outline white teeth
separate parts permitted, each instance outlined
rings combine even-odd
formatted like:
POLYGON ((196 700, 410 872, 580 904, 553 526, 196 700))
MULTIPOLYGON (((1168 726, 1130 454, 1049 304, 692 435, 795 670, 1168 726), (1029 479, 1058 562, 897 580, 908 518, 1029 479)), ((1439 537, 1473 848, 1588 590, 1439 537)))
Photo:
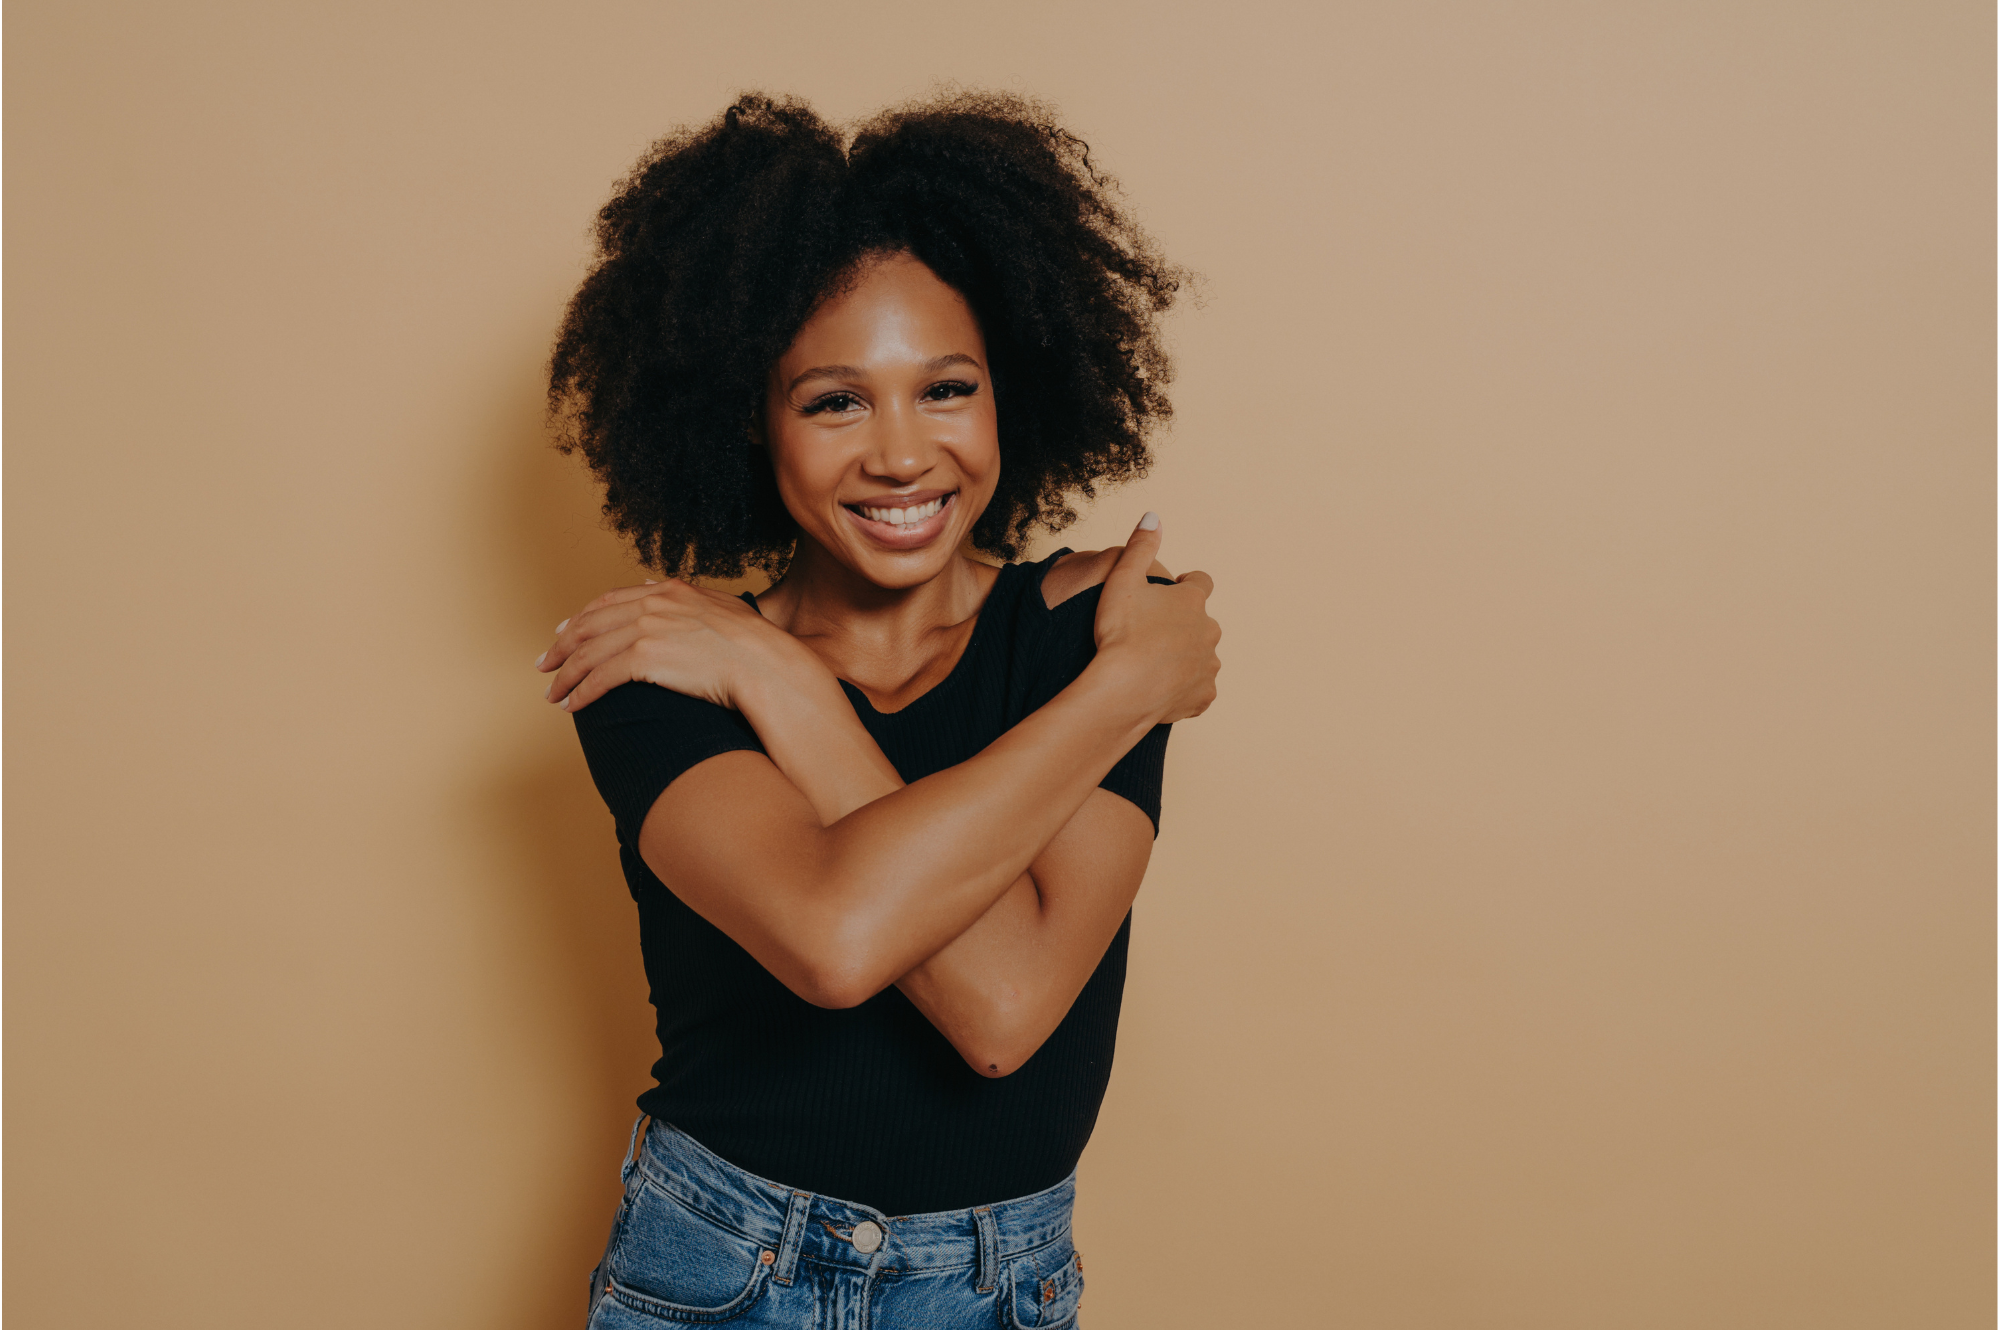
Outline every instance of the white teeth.
POLYGON ((921 505, 891 508, 862 507, 861 512, 869 519, 891 525, 908 525, 919 524, 938 514, 942 510, 945 500, 941 497, 921 505))

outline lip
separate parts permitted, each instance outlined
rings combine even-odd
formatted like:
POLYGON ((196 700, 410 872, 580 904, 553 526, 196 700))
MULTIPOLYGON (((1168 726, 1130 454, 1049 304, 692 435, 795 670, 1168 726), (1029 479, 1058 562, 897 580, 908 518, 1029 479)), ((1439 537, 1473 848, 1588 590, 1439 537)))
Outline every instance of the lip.
POLYGON ((849 520, 874 543, 895 550, 917 549, 929 544, 943 532, 956 509, 958 490, 933 490, 911 494, 874 497, 856 504, 879 508, 904 508, 917 506, 942 497, 945 501, 937 514, 915 525, 896 525, 867 518, 845 503, 841 505, 849 520))

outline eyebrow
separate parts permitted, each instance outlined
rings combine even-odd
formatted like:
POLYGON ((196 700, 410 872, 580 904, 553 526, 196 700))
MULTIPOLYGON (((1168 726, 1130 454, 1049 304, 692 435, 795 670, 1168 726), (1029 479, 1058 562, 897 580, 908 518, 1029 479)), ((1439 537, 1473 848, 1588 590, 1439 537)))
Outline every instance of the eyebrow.
MULTIPOLYGON (((791 380, 786 389, 788 393, 796 389, 801 383, 814 378, 857 378, 863 376, 863 371, 853 366, 841 364, 814 367, 802 372, 791 380)), ((977 369, 982 367, 977 359, 965 353, 947 353, 927 361, 922 367, 924 374, 932 374, 953 365, 968 365, 977 369)))

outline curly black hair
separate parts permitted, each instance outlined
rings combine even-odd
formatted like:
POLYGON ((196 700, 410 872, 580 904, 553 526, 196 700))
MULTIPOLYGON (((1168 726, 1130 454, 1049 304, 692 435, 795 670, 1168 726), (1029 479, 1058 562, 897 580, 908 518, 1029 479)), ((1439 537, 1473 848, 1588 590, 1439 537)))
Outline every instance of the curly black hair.
POLYGON ((750 565, 781 574, 797 535, 758 440, 768 373, 815 308, 875 254, 907 251, 966 298, 986 338, 1003 461, 997 491, 971 533, 975 546, 1003 558, 1017 557, 1032 527, 1059 530, 1077 517, 1068 496, 1143 474, 1151 461, 1147 436, 1170 416, 1170 365, 1156 327, 1187 275, 1167 263, 1113 200, 1117 185, 1091 163, 1088 147, 1035 102, 1005 94, 955 93, 876 116, 845 138, 801 102, 746 94, 709 125, 660 139, 626 178, 596 219, 597 262, 570 302, 551 360, 548 404, 563 452, 581 451, 606 488, 605 513, 648 565, 679 576, 736 577, 750 565))

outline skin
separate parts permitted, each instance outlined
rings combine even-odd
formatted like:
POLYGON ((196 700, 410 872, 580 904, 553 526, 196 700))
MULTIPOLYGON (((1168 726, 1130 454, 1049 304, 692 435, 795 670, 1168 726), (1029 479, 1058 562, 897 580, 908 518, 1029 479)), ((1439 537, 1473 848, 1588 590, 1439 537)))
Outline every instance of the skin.
POLYGON ((958 552, 993 493, 1001 465, 994 403, 979 326, 965 300, 910 256, 878 257, 816 311, 769 374, 764 434, 780 492, 801 533, 788 574, 751 608, 736 598, 673 580, 610 592, 567 622, 537 667, 553 674, 548 699, 573 711, 629 680, 644 680, 742 711, 769 752, 720 754, 690 769, 658 798, 641 831, 639 851, 659 878, 807 1002, 852 1007, 896 983, 977 1071, 994 1076, 1017 1070, 1057 1026, 1108 946, 1139 888, 1152 845, 1151 821, 1130 802, 1096 787, 1112 765, 1154 725, 1200 714, 1214 698, 1219 628, 1205 611, 1210 579, 1191 572, 1167 587, 1148 583, 1162 535, 1156 519, 1121 548, 1067 557, 1047 574, 1042 592, 1051 605, 1101 581, 1096 658, 1067 689, 969 761, 906 786, 862 724, 837 681, 853 682, 879 711, 897 711, 939 683, 959 660, 997 571, 958 552), (920 522, 879 521, 887 509, 938 509, 920 522))

